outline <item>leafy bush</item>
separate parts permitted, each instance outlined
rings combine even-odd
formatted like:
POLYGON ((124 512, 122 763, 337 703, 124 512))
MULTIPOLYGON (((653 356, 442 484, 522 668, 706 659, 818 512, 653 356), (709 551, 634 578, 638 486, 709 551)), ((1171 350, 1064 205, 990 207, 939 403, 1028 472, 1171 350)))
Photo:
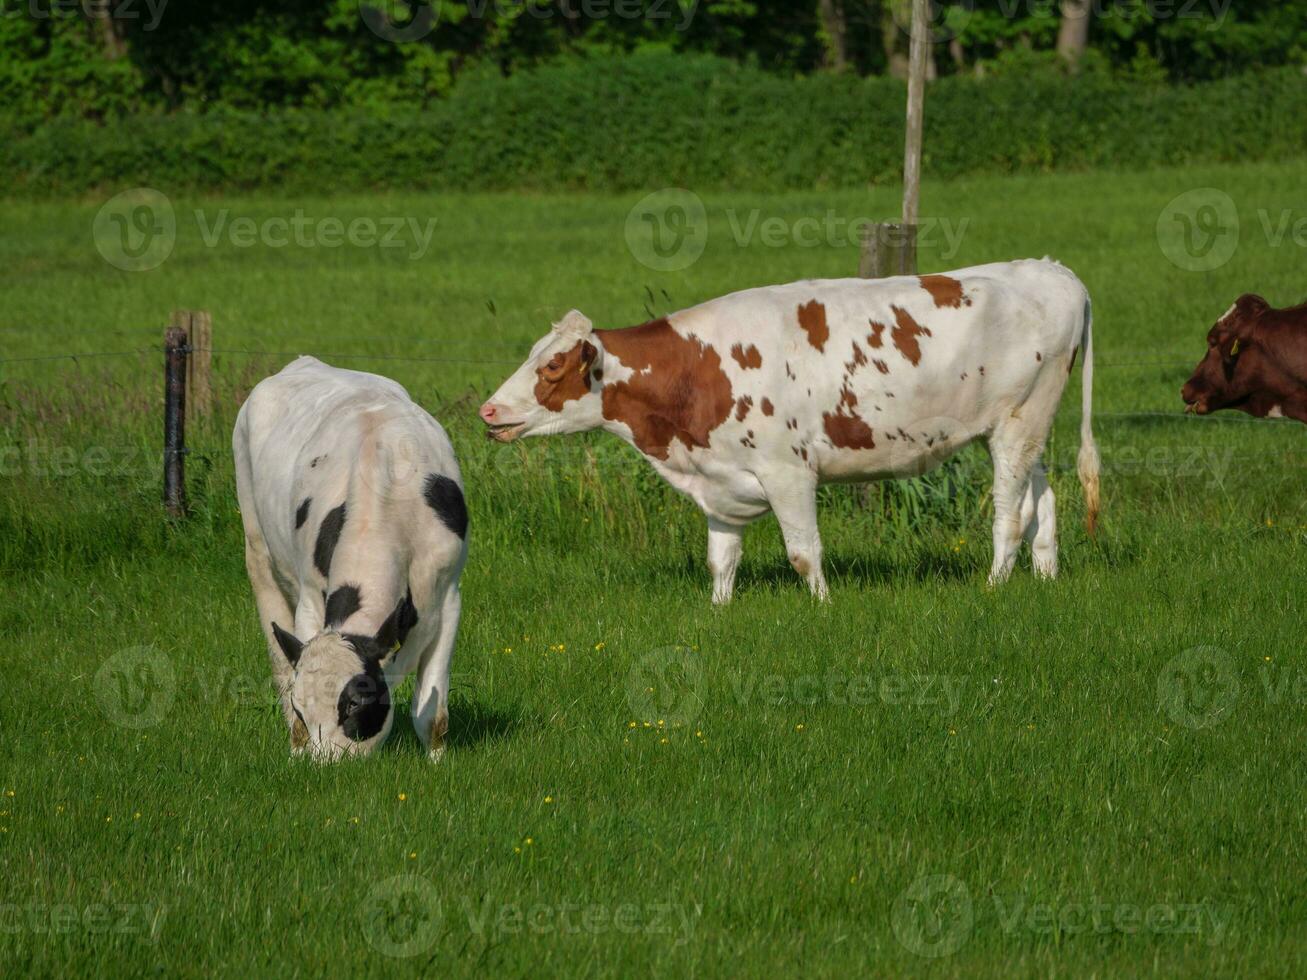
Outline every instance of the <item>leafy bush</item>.
MULTIPOLYGON (((514 74, 465 76, 447 99, 424 110, 275 110, 265 114, 222 108, 204 114, 138 115, 110 123, 65 118, 33 125, 14 119, 0 125, 0 165, 6 193, 66 193, 110 186, 152 185, 171 190, 273 187, 321 192, 377 188, 484 190, 622 190, 679 185, 697 188, 769 190, 852 186, 898 181, 901 163, 905 90, 899 80, 828 74, 786 78, 717 58, 652 53, 629 57, 605 57, 514 74)), ((948 77, 931 84, 927 96, 924 168, 930 176, 1098 168, 1133 168, 1290 157, 1307 150, 1307 87, 1299 70, 1284 68, 1185 87, 1129 80, 1094 71, 1071 77, 1053 70, 988 78, 948 77)))

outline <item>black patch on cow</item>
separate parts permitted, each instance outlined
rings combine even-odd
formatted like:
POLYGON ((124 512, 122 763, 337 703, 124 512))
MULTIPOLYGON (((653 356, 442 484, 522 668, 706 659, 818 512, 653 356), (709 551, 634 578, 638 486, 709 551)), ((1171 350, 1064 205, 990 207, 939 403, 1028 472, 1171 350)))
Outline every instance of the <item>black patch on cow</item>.
POLYGON ((326 610, 325 627, 333 628, 341 624, 361 608, 361 592, 358 586, 350 584, 340 586, 334 590, 326 601, 326 610))
POLYGON ((410 631, 419 621, 418 613, 409 592, 395 607, 374 636, 350 633, 342 634, 363 660, 378 663, 389 657, 405 640, 410 631))
POLYGON ((315 567, 324 577, 328 576, 332 558, 346 519, 346 504, 343 503, 325 515, 321 523, 315 545, 313 559, 315 567))
POLYGON ((305 644, 293 635, 280 627, 275 621, 271 625, 276 640, 291 667, 297 666, 305 644))
POLYGON ((295 529, 297 530, 301 528, 307 519, 311 503, 311 498, 305 498, 296 510, 295 517, 295 529))
POLYGON ((428 475, 425 484, 424 496, 426 501, 444 525, 461 538, 465 538, 468 525, 468 517, 463 493, 456 482, 448 477, 435 473, 428 475))
POLYGON ((390 693, 383 673, 376 662, 363 658, 363 672, 353 676, 343 689, 338 700, 338 723, 348 738, 354 741, 361 741, 374 737, 382 730, 390 710, 390 693))

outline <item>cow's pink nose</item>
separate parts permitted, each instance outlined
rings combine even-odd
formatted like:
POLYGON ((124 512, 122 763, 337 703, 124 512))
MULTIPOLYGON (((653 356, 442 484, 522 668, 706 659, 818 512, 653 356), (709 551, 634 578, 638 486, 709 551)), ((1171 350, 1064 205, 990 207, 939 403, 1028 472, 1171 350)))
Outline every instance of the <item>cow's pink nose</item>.
POLYGON ((498 407, 491 402, 487 402, 480 407, 479 414, 482 420, 487 423, 492 423, 496 420, 498 413, 498 407))

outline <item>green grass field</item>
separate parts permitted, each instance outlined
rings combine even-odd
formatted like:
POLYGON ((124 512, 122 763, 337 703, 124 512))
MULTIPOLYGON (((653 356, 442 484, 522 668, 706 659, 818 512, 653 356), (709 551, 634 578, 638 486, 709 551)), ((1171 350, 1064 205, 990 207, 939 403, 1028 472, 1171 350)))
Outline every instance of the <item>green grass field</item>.
POLYGON ((1245 290, 1285 306, 1307 295, 1303 248, 1265 233, 1262 215, 1302 217, 1300 165, 970 181, 927 186, 922 214, 951 222, 922 248, 923 271, 1052 253, 1082 276, 1095 299, 1096 429, 1105 462, 1103 530, 1088 541, 1075 473, 1080 381, 1076 370, 1050 448, 1059 508, 1062 578, 1039 583, 1024 557, 1009 585, 989 591, 988 458, 976 448, 920 482, 823 491, 822 527, 833 602, 819 606, 788 567, 774 520, 752 527, 733 605, 710 607, 703 518, 626 448, 603 436, 491 445, 473 410, 560 313, 577 306, 603 327, 630 324, 740 287, 855 271, 857 249, 835 236, 814 245, 803 218, 891 215, 897 192, 705 196, 711 235, 696 264, 663 274, 638 263, 623 242, 630 197, 376 196, 341 199, 176 199, 177 247, 153 272, 123 272, 100 257, 91 232, 101 201, 0 204, 0 566, 1 570, 0 955, 4 975, 702 975, 1188 975, 1301 976, 1307 969, 1304 617, 1307 429, 1291 423, 1180 419, 1179 387, 1202 352, 1206 328, 1245 290), (448 427, 460 455, 473 523, 446 759, 432 767, 408 727, 405 688, 393 738, 375 757, 328 768, 290 761, 245 574, 228 439, 237 406, 251 385, 301 352, 396 377, 448 427), (212 311, 217 412, 188 431, 191 518, 167 525, 159 501, 161 329, 174 307, 212 311), (436 218, 429 250, 204 242, 227 208, 230 218, 436 218), (1228 192, 1242 219, 1238 250, 1211 272, 1185 271, 1166 257, 1155 226, 1176 193, 1208 186, 1228 192), (780 244, 738 240, 752 210, 781 220, 780 244), (139 349, 141 355, 27 360, 139 349))

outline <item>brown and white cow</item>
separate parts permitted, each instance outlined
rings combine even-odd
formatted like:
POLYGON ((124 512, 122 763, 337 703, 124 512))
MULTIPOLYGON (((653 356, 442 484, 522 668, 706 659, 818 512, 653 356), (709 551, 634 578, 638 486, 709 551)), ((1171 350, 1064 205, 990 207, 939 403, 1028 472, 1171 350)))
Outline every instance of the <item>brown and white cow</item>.
POLYGON ((915 476, 929 470, 977 438, 986 439, 995 465, 992 584, 1009 576, 1023 534, 1032 542, 1035 571, 1048 577, 1057 574, 1054 501, 1040 458, 1078 348, 1084 346, 1083 411, 1079 465, 1092 532, 1098 504, 1098 456, 1090 428, 1092 375, 1089 298, 1077 276, 1053 260, 1029 260, 974 267, 943 275, 881 279, 812 280, 741 291, 639 326, 599 331, 578 311, 568 313, 479 411, 491 437, 506 443, 516 438, 603 428, 635 446, 665 479, 696 502, 708 518, 708 562, 714 577, 713 601, 730 600, 745 525, 771 510, 780 522, 791 564, 818 597, 826 598, 816 506, 817 484, 915 476))
POLYGON ((1287 417, 1307 422, 1307 304, 1285 309, 1273 309, 1260 295, 1244 294, 1230 307, 1207 333, 1208 351, 1180 392, 1187 411, 1202 415, 1221 409, 1236 409, 1258 417, 1287 417))

